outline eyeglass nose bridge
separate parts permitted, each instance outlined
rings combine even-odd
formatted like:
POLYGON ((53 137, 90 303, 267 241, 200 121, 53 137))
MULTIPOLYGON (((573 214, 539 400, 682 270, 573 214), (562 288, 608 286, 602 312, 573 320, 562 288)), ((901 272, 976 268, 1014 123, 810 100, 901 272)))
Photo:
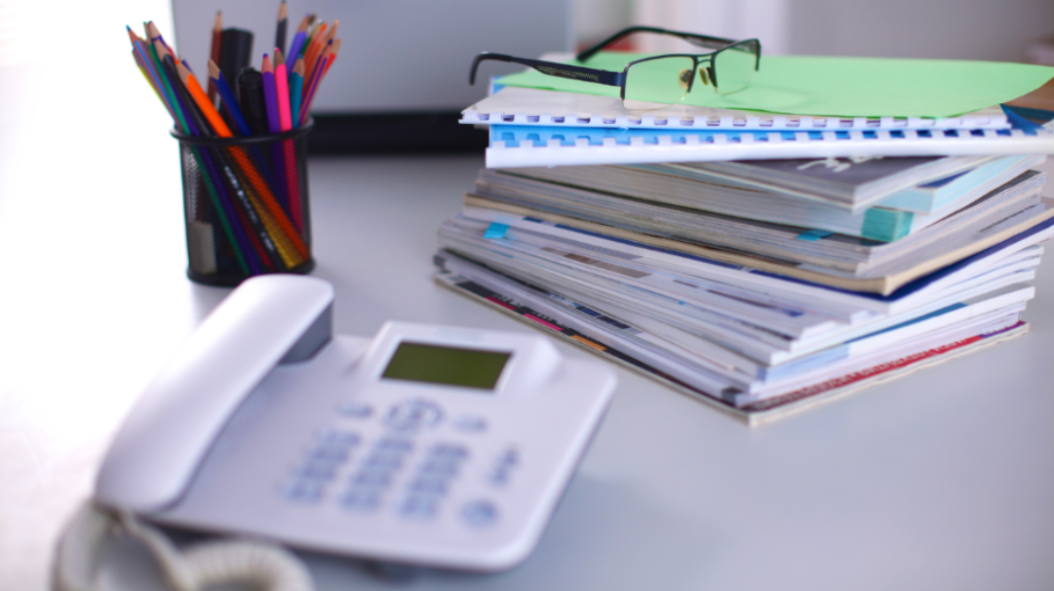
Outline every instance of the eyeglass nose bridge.
POLYGON ((696 63, 692 69, 684 69, 679 73, 678 80, 679 87, 687 93, 691 91, 692 86, 694 70, 698 70, 699 80, 705 86, 711 86, 716 91, 717 85, 713 70, 713 63, 711 59, 703 63, 696 63))
POLYGON ((680 71, 678 75, 678 84, 680 88, 686 92, 690 91, 692 84, 693 73, 692 69, 685 68, 680 71))
POLYGON ((717 88, 717 82, 713 67, 714 63, 712 58, 700 60, 696 63, 696 68, 698 71, 699 78, 703 85, 712 87, 716 92, 717 88))
POLYGON ((699 67, 698 72, 700 80, 704 86, 711 86, 712 84, 711 79, 712 75, 708 74, 709 67, 699 67))

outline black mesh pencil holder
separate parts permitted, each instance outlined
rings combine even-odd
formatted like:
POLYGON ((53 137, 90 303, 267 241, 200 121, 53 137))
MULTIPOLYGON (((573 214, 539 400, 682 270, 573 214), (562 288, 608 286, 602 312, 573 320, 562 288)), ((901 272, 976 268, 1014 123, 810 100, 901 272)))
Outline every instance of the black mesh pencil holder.
POLYGON ((217 286, 235 286, 248 277, 270 273, 309 273, 313 268, 307 174, 307 136, 314 126, 310 119, 304 126, 280 134, 226 138, 190 136, 176 131, 170 132, 180 143, 187 246, 189 265, 187 274, 192 281, 217 286))

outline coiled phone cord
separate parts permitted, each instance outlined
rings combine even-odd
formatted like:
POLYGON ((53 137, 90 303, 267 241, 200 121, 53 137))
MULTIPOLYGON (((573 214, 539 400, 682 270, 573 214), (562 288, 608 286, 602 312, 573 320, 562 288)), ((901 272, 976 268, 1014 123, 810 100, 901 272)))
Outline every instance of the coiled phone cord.
POLYGON ((227 583, 248 584, 262 591, 313 591, 314 582, 302 562, 291 553, 279 547, 258 542, 242 541, 206 542, 192 546, 186 551, 180 551, 161 531, 144 523, 128 513, 115 513, 87 501, 78 511, 67 526, 58 543, 52 574, 52 586, 57 591, 103 591, 97 576, 98 551, 109 533, 122 533, 141 541, 156 559, 169 586, 176 591, 200 591, 210 586, 227 583))

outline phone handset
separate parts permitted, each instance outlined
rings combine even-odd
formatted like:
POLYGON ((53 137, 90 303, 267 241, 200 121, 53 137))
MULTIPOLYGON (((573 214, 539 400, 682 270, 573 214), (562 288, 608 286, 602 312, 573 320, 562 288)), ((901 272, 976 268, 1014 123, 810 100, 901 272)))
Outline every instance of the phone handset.
POLYGON ((244 399, 277 364, 307 360, 331 338, 333 288, 329 283, 314 278, 290 275, 267 275, 247 280, 211 313, 143 393, 114 439, 101 467, 96 483, 95 500, 103 505, 133 512, 150 512, 165 508, 182 497, 207 450, 244 399))

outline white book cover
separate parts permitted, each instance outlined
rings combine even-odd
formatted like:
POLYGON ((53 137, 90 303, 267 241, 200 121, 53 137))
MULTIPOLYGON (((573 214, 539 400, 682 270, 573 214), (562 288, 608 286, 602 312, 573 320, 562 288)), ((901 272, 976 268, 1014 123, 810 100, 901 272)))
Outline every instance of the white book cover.
POLYGON ((645 164, 687 162, 819 158, 998 155, 1054 153, 1054 135, 1047 129, 871 129, 790 131, 741 130, 735 131, 683 129, 629 129, 516 125, 490 125, 490 144, 486 151, 486 167, 491 168, 620 164, 645 164))
POLYGON ((505 124, 532 126, 736 130, 788 130, 793 131, 933 129, 1005 129, 1011 127, 1003 111, 997 106, 955 117, 939 118, 915 117, 902 118, 886 117, 831 117, 777 114, 686 105, 675 105, 650 111, 633 111, 626 109, 619 98, 521 87, 501 87, 499 79, 495 93, 462 111, 461 123, 478 125, 505 124))

